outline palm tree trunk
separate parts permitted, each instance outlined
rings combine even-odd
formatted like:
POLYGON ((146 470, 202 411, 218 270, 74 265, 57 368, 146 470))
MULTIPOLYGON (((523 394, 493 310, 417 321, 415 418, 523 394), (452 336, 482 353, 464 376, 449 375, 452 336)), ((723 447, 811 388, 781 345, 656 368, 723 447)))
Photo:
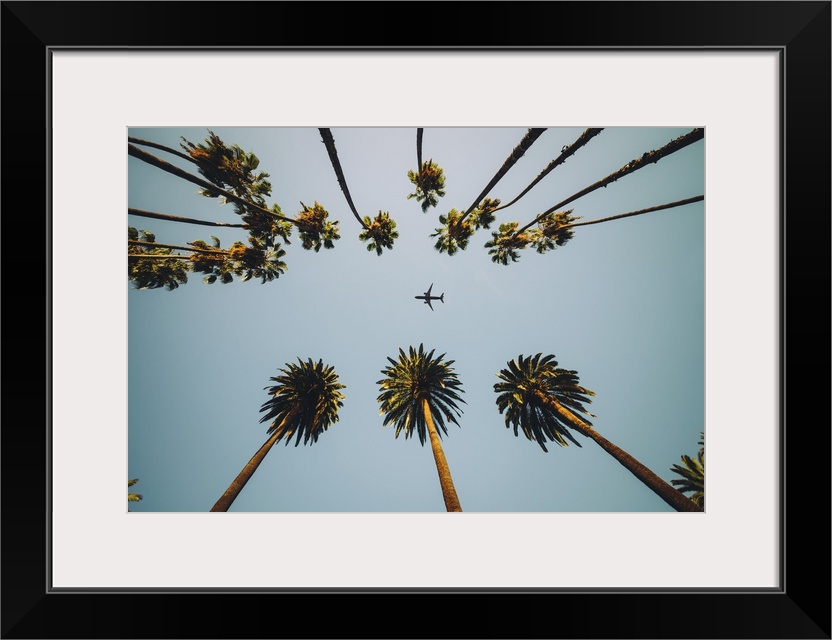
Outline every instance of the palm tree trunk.
POLYGON ((279 426, 249 461, 224 493, 218 500, 210 510, 210 512, 226 512, 241 491, 259 466, 267 454, 283 433, 285 427, 297 412, 294 408, 281 422, 279 426))
POLYGON ((610 216, 603 218, 588 221, 571 223, 563 225, 559 228, 568 228, 591 225, 643 214, 681 206, 705 200, 703 195, 690 198, 678 201, 655 206, 631 212, 610 216))
POLYGON ((148 218, 206 226, 219 227, 248 228, 247 224, 227 223, 206 221, 167 214, 153 212, 132 208, 128 208, 128 214, 148 218))
POLYGON ((600 180, 562 201, 554 205, 539 215, 533 221, 515 231, 515 237, 535 224, 542 218, 585 195, 609 184, 652 163, 656 163, 661 159, 693 143, 704 138, 704 128, 695 128, 690 132, 672 141, 660 149, 645 153, 639 158, 634 159, 617 171, 600 180))
POLYGON ((517 196, 511 201, 492 210, 492 213, 505 209, 515 203, 527 193, 547 175, 558 166, 563 163, 602 131, 604 128, 590 128, 585 130, 573 144, 565 148, 559 156, 554 160, 517 196))
POLYGON ((195 164, 199 164, 194 158, 187 154, 181 152, 177 150, 161 144, 133 137, 128 136, 128 141, 137 144, 154 148, 165 151, 195 164))
POLYGON ((140 259, 155 260, 170 259, 191 260, 191 256, 187 256, 179 254, 160 254, 128 253, 128 259, 140 259))
POLYGON ((703 512, 702 508, 697 506, 694 502, 625 451, 605 438, 589 425, 567 410, 558 402, 552 398, 541 393, 539 397, 557 412, 580 432, 593 440, 665 502, 677 511, 686 512, 703 512))
POLYGON ((260 207, 234 194, 220 188, 207 181, 197 177, 167 162, 132 145, 128 144, 128 154, 147 163, 202 187, 202 188, 223 196, 228 200, 253 210, 267 215, 274 216, 280 219, 297 225, 297 221, 260 207))
POLYGON ((523 156, 526 151, 547 128, 530 128, 524 136, 520 143, 518 144, 492 179, 466 211, 459 219, 459 224, 473 211, 480 202, 519 159, 523 156))
POLYGON ((363 221, 356 209, 348 189, 345 178, 337 153, 333 137, 329 128, 319 128, 319 132, 324 143, 332 166, 335 172, 338 183, 346 199, 351 211, 363 228, 368 229, 367 225, 363 221))
POLYGON ((422 150, 423 132, 423 128, 417 128, 417 153, 418 171, 421 175, 422 167, 422 150))
MULTIPOLYGON (((190 247, 142 241, 128 239, 128 244, 132 245, 149 247, 154 248, 165 248, 175 250, 180 250, 194 252, 214 254, 228 255, 228 252, 220 249, 203 249, 195 247, 190 247)), ((139 254, 130 254, 134 256, 139 254)))
POLYGON ((438 433, 433 422, 429 404, 427 399, 422 399, 422 407, 428 430, 432 449, 438 473, 444 501, 448 512, 462 512, 462 510, 444 453, 438 433))

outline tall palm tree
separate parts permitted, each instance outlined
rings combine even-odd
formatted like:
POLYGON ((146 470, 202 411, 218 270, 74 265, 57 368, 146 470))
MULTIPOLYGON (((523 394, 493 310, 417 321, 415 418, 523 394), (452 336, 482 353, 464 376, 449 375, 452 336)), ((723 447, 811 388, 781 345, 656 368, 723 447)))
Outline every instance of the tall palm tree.
POLYGON ((579 385, 579 379, 576 371, 558 368, 554 354, 541 357, 540 353, 535 356, 525 358, 521 355, 496 375, 501 381, 493 386, 498 396, 496 402, 501 414, 505 413, 506 428, 513 428, 516 436, 520 429, 528 439, 536 441, 546 452, 545 441, 552 441, 561 446, 568 446, 568 441, 581 447, 570 431, 575 431, 593 440, 663 500, 677 511, 703 511, 697 505, 625 451, 602 436, 580 414, 597 417, 587 411, 583 405, 590 402, 594 392, 579 385))
MULTIPOLYGON (((327 248, 331 248, 333 240, 338 239, 338 221, 329 222, 326 210, 316 202, 312 209, 302 204, 303 210, 294 218, 286 217, 276 203, 269 210, 262 195, 270 193, 270 184, 266 181, 247 177, 251 169, 240 170, 242 177, 229 173, 224 165, 209 165, 207 160, 203 159, 199 171, 216 182, 211 182, 189 173, 129 143, 127 154, 199 186, 203 195, 210 197, 216 197, 235 204, 235 210, 241 217, 252 235, 257 237, 258 241, 269 246, 274 245, 278 236, 288 243, 292 225, 300 229, 303 245, 307 248, 321 247, 316 239, 311 242, 303 240, 305 234, 328 239, 321 243, 327 248)), ((255 158, 247 161, 254 166, 260 161, 255 158)))
POLYGON ((499 199, 483 201, 485 197, 498 182, 542 134, 547 128, 529 128, 520 142, 511 152, 495 175, 467 209, 460 215, 454 211, 446 217, 439 219, 443 226, 437 229, 430 237, 438 237, 436 244, 437 250, 453 255, 457 249, 464 249, 475 230, 482 228, 488 229, 494 220, 493 213, 500 203, 499 199), (466 224, 469 215, 473 220, 466 224))
POLYGON ((701 432, 698 444, 701 446, 695 459, 686 455, 681 456, 682 465, 676 464, 672 465, 671 471, 682 477, 671 479, 671 484, 681 492, 686 493, 691 493, 690 498, 693 502, 704 509, 705 505, 704 483, 705 475, 704 432, 701 432))
POLYGON ((531 228, 527 225, 520 230, 518 222, 502 223, 497 232, 492 232, 492 239, 484 244, 493 262, 505 265, 519 260, 519 251, 532 246, 541 254, 560 246, 564 246, 574 235, 573 228, 603 223, 615 220, 678 207, 704 200, 704 194, 694 197, 593 220, 577 222, 582 217, 572 215, 573 209, 551 212, 538 218, 538 226, 531 228))
POLYGON ((249 245, 236 241, 227 249, 221 249, 219 239, 212 235, 213 247, 201 240, 192 241, 186 246, 157 243, 153 234, 145 230, 140 231, 128 226, 128 278, 138 290, 162 288, 172 290, 188 281, 187 273, 191 271, 206 274, 202 280, 209 285, 218 281, 224 284, 232 282, 235 275, 245 282, 253 278, 259 278, 263 283, 275 280, 286 270, 286 264, 282 259, 285 253, 278 243, 270 247, 260 242, 257 237, 249 236, 249 245), (186 255, 172 252, 176 250, 190 252, 186 255))
POLYGON ((385 416, 383 426, 392 424, 396 427, 395 438, 403 431, 406 438, 418 433, 421 445, 429 438, 447 512, 462 512, 461 507, 441 444, 441 433, 447 434, 446 421, 458 424, 456 417, 462 414, 456 402, 466 402, 458 395, 463 393, 460 382, 452 368, 453 360, 443 360, 445 354, 434 357, 434 349, 426 354, 421 343, 417 351, 411 346, 406 354, 400 347, 398 360, 388 359, 391 365, 381 371, 386 377, 378 382, 382 391, 377 399, 380 404, 380 410, 385 416))
POLYGON ((283 438, 287 446, 294 436, 296 447, 303 438, 304 445, 313 444, 328 427, 339 419, 337 413, 344 397, 340 390, 345 388, 332 367, 319 361, 314 364, 310 358, 305 363, 298 358, 298 364, 287 363, 279 376, 269 378, 277 384, 265 388, 271 397, 261 406, 260 413, 265 412, 260 422, 272 421, 266 432, 271 435, 245 466, 228 488, 212 507, 210 512, 226 512, 274 445, 283 438))
MULTIPOLYGON (((183 137, 181 146, 186 154, 161 144, 128 136, 128 153, 159 168, 199 185, 201 195, 219 199, 223 202, 234 202, 235 212, 257 228, 269 227, 262 223, 256 224, 258 218, 271 219, 274 214, 281 214, 278 206, 269 211, 264 196, 271 195, 271 183, 267 180, 269 173, 256 171, 260 162, 254 153, 246 152, 237 145, 228 146, 211 130, 204 143, 194 144, 183 137), (137 148, 135 144, 155 148, 189 161, 198 166, 198 171, 205 179, 204 181, 137 148)), ((285 224, 291 224, 290 219, 284 219, 285 224)), ((288 230, 284 226, 277 230, 288 230)))
POLYGON ((416 191, 407 196, 408 200, 414 198, 421 203, 421 208, 424 214, 430 206, 437 206, 439 197, 444 197, 445 176, 442 168, 431 159, 423 163, 422 156, 423 128, 417 128, 417 156, 418 168, 416 172, 409 170, 407 174, 409 179, 416 187, 416 191))
POLYGON ((359 236, 360 241, 371 240, 367 250, 374 250, 381 256, 383 248, 392 249, 393 243, 398 236, 395 221, 391 219, 388 212, 379 211, 378 216, 372 220, 367 216, 361 217, 357 211, 350 194, 334 141, 334 137, 329 128, 319 128, 319 132, 326 149, 337 180, 351 211, 363 229, 359 236))

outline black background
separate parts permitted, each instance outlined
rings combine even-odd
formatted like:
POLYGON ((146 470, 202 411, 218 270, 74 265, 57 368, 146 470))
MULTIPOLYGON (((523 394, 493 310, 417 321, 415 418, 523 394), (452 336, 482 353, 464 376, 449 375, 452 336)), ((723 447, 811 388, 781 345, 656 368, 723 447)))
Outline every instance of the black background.
MULTIPOLYGON (((830 638, 830 211, 830 2, 389 2, 2 2, 2 287, 2 535, 0 632, 3 638, 443 638, 830 638), (514 48, 764 48, 780 50, 784 73, 784 214, 781 221, 783 302, 781 321, 783 483, 782 590, 745 592, 460 592, 446 591, 178 593, 142 592, 49 593, 47 572, 49 384, 53 383, 49 368, 49 296, 47 268, 51 239, 48 200, 48 49, 61 47, 122 48, 129 46, 158 47, 514 48)), ((754 459, 737 460, 737 471, 751 493, 758 490, 754 459)), ((562 549, 553 541, 551 553, 579 553, 591 561, 592 551, 571 540, 562 549)), ((699 549, 680 548, 679 572, 696 559, 699 549)), ((88 278, 79 278, 78 286, 95 286, 88 278)), ((75 240, 83 250, 83 228, 75 240)))

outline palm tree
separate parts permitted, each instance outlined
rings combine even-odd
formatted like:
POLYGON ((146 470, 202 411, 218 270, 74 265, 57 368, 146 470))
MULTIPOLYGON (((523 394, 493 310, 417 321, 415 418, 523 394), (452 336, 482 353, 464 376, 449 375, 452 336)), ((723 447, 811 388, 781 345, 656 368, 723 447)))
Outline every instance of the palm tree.
POLYGON ((408 200, 414 198, 421 203, 421 208, 424 214, 430 206, 437 206, 438 198, 445 195, 444 187, 445 179, 443 169, 431 159, 424 163, 422 161, 423 128, 417 128, 417 151, 418 173, 411 170, 407 173, 409 179, 416 187, 416 191, 406 196, 408 200))
POLYGON ((492 240, 484 243, 493 262, 505 265, 519 260, 519 251, 532 246, 541 254, 566 244, 574 235, 573 228, 592 225, 682 206, 704 200, 704 194, 678 201, 663 204, 634 211, 582 222, 576 222, 582 217, 572 215, 573 210, 557 211, 538 217, 538 227, 529 228, 529 224, 518 230, 519 223, 515 222, 501 224, 498 232, 492 232, 492 240))
POLYGON ((155 245, 155 237, 151 232, 128 227, 128 279, 136 289, 141 290, 164 288, 171 291, 188 282, 188 273, 191 269, 189 265, 182 259, 186 257, 174 253, 172 247, 155 245))
POLYGON ((329 128, 319 128, 319 132, 326 149, 338 182, 351 211, 364 230, 358 235, 361 241, 371 240, 368 250, 374 250, 381 256, 383 248, 392 248, 394 240, 398 237, 398 233, 395 229, 397 224, 390 217, 388 212, 380 212, 372 222, 368 216, 362 218, 357 211, 350 194, 337 152, 333 135, 329 128))
POLYGON ((704 440, 704 432, 701 432, 699 442, 700 448, 696 459, 686 455, 681 456, 682 465, 674 464, 670 470, 681 476, 681 479, 676 478, 671 480, 671 484, 679 491, 685 493, 693 492, 690 498, 696 505, 704 509, 705 505, 704 483, 705 475, 704 440))
MULTIPOLYGON (((271 195, 271 184, 267 179, 270 174, 263 172, 256 173, 260 160, 254 153, 246 152, 237 145, 228 146, 211 130, 204 144, 194 144, 183 137, 181 146, 185 153, 160 144, 128 136, 128 142, 161 150, 191 162, 198 166, 198 171, 208 182, 200 179, 132 145, 128 144, 128 154, 200 186, 199 193, 207 197, 218 198, 223 203, 230 201, 234 203, 235 212, 254 228, 268 229, 272 226, 256 219, 265 217, 268 221, 275 215, 282 217, 278 205, 269 212, 264 196, 271 195)), ((288 227, 277 225, 276 231, 288 231, 288 227)), ((284 218, 285 225, 291 224, 291 219, 284 218)))
MULTIPOLYGON (((140 494, 131 492, 128 492, 128 502, 136 502, 141 501, 144 497, 140 494)), ((132 487, 138 482, 138 478, 133 479, 128 479, 128 488, 132 487)), ((128 513, 130 510, 128 506, 128 513)))
POLYGON ((253 278, 260 278, 262 283, 277 279, 286 270, 286 264, 281 258, 286 254, 278 242, 272 247, 267 246, 254 236, 249 237, 249 245, 236 241, 227 249, 221 249, 219 239, 212 235, 213 247, 201 240, 192 241, 186 246, 157 243, 153 234, 145 230, 140 231, 128 226, 128 278, 138 290, 162 288, 172 290, 188 281, 187 273, 191 271, 206 274, 202 280, 209 285, 219 281, 224 284, 232 282, 235 275, 245 282, 253 278), (176 250, 190 252, 187 256, 172 252, 176 250))
MULTIPOLYGON (((643 153, 641 157, 634 159, 615 172, 598 181, 549 208, 523 227, 519 227, 519 223, 512 223, 513 227, 501 227, 501 231, 492 233, 493 239, 484 245, 491 250, 492 262, 508 265, 508 260, 516 261, 519 256, 516 251, 518 243, 522 249, 529 245, 536 237, 535 233, 526 233, 533 225, 539 224, 544 228, 551 225, 552 219, 551 214, 562 215, 570 212, 557 212, 564 206, 600 188, 608 185, 650 164, 656 163, 663 158, 704 138, 704 128, 695 128, 690 132, 671 141, 659 149, 643 153), (528 242, 520 242, 519 237, 525 233, 528 242), (503 250, 503 246, 509 247, 503 250)), ((688 200, 616 216, 618 218, 676 206, 697 200, 688 200)), ((538 251, 542 252, 539 243, 538 251)))
POLYGON ((505 413, 506 428, 513 428, 516 436, 520 429, 528 439, 536 441, 546 452, 545 441, 552 441, 561 446, 568 446, 568 441, 580 447, 580 443, 571 435, 573 430, 593 440, 663 500, 677 511, 703 511, 697 505, 622 449, 599 434, 580 414, 596 417, 584 408, 584 403, 590 403, 594 392, 579 385, 579 379, 576 371, 558 368, 554 354, 541 357, 540 353, 535 356, 525 358, 521 355, 496 375, 501 381, 493 386, 498 396, 496 402, 501 414, 505 413))
POLYGON ((463 392, 461 384, 452 368, 453 360, 444 361, 445 353, 434 358, 434 350, 426 354, 421 343, 417 351, 411 346, 407 355, 400 347, 398 360, 387 357, 391 365, 381 371, 387 377, 377 382, 382 390, 377 399, 380 404, 381 413, 385 415, 383 426, 395 424, 395 438, 403 431, 406 439, 417 432, 422 446, 429 437, 447 512, 462 512, 461 507, 441 444, 441 433, 447 434, 446 421, 458 424, 456 417, 462 414, 456 402, 466 402, 458 395, 463 392))
POLYGON ((465 212, 460 215, 450 215, 444 220, 439 218, 443 225, 430 237, 438 237, 436 248, 451 255, 455 254, 457 248, 464 249, 474 230, 481 228, 489 228, 494 219, 493 213, 500 203, 499 199, 481 202, 491 190, 508 171, 525 153, 547 128, 529 128, 518 144, 508 156, 501 167, 465 212), (468 216, 472 216, 472 224, 464 225, 468 216))
MULTIPOLYGON (((254 154, 247 154, 235 145, 229 150, 213 133, 208 145, 195 145, 186 142, 194 157, 188 158, 199 166, 199 172, 209 180, 195 176, 129 143, 127 154, 201 187, 200 193, 205 196, 220 198, 222 202, 234 202, 236 214, 241 216, 251 235, 267 246, 273 246, 279 236, 288 244, 292 224, 300 229, 303 246, 307 248, 333 247, 332 241, 338 238, 338 221, 328 222, 326 210, 316 202, 312 209, 300 203, 303 209, 294 219, 283 215, 280 206, 275 204, 269 210, 263 196, 270 194, 271 184, 264 179, 269 175, 264 173, 252 174, 260 162, 254 154), (310 241, 304 240, 305 235, 317 238, 310 241), (227 154, 231 156, 232 160, 226 159, 227 154)), ((179 156, 184 155, 161 145, 153 145, 165 149, 179 156)))
POLYGON ((339 391, 346 386, 339 383, 337 374, 331 366, 323 364, 321 360, 314 364, 310 358, 305 363, 298 358, 298 364, 288 363, 279 371, 283 374, 269 379, 277 384, 265 388, 271 397, 261 406, 260 413, 265 412, 260 422, 272 421, 266 432, 271 435, 255 454, 211 509, 210 512, 226 512, 274 445, 283 438, 287 446, 294 436, 297 447, 302 438, 304 445, 313 444, 328 427, 339 419, 337 413, 343 402, 344 395, 339 391))

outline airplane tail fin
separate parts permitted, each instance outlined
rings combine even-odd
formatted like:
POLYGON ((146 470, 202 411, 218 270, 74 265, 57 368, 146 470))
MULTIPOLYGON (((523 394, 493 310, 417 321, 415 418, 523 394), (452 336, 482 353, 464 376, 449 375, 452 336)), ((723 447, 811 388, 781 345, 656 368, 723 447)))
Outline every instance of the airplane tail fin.
POLYGON ((439 299, 444 303, 444 292, 440 297, 439 299))

